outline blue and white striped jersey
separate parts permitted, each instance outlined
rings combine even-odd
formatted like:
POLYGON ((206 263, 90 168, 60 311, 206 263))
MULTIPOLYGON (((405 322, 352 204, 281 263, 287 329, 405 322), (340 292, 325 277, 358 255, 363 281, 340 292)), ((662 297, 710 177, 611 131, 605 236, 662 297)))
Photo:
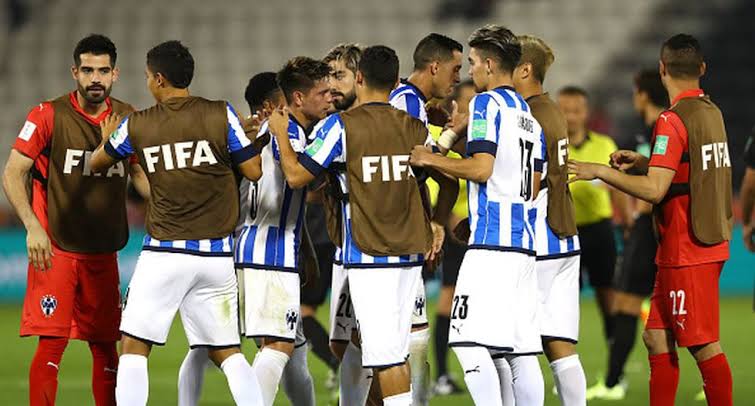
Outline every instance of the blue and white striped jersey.
MULTIPOLYGON (((146 235, 143 242, 143 250, 187 253, 205 256, 232 256, 233 236, 211 239, 187 240, 160 241, 146 235)), ((237 114, 230 103, 226 103, 226 108, 228 123, 227 145, 234 164, 242 163, 256 154, 251 147, 252 142, 245 134, 237 114)), ((135 153, 129 138, 128 122, 130 118, 126 117, 105 145, 106 152, 112 157, 120 160, 128 157, 135 153)))
POLYGON ((418 119, 424 123, 427 127, 428 121, 427 113, 425 107, 427 100, 420 90, 408 81, 402 80, 399 86, 390 93, 389 101, 392 106, 406 112, 413 117, 418 119))
POLYGON ((544 140, 541 127, 531 114, 529 107, 523 98, 511 87, 504 86, 477 95, 470 101, 470 122, 468 128, 467 154, 472 155, 478 153, 489 153, 495 157, 492 176, 484 183, 468 181, 468 194, 470 229, 469 249, 476 248, 520 252, 535 256, 535 241, 534 228, 536 211, 530 211, 533 206, 533 172, 542 170, 544 155, 544 140))
MULTIPOLYGON (((276 137, 271 137, 271 141, 261 150, 263 176, 255 183, 244 179, 239 190, 248 192, 240 196, 243 224, 238 236, 235 248, 235 261, 237 269, 247 267, 294 272, 298 272, 299 260, 299 251, 303 226, 306 188, 290 189, 280 166, 279 148, 276 137)), ((295 152, 303 152, 307 142, 307 137, 304 129, 291 115, 289 119, 288 136, 295 152)), ((264 122, 260 130, 260 136, 268 131, 268 123, 264 122)))
MULTIPOLYGON (((300 163, 312 173, 317 175, 338 163, 346 163, 346 135, 343 123, 338 112, 319 122, 313 131, 314 139, 299 158, 300 163)), ((351 231, 352 227, 349 202, 347 201, 341 203, 342 215, 344 222, 342 256, 344 267, 349 268, 374 268, 418 266, 424 264, 424 255, 420 253, 403 256, 371 256, 363 253, 351 239, 351 231)), ((348 185, 346 179, 346 173, 342 168, 335 172, 343 193, 348 193, 348 185)))

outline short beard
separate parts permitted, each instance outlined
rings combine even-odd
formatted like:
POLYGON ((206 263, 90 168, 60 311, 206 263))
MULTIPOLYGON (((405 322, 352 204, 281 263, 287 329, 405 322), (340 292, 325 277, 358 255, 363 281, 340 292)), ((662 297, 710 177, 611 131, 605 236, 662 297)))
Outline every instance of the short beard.
POLYGON ((339 101, 334 101, 334 105, 337 110, 342 111, 348 110, 355 102, 356 98, 355 90, 347 94, 344 94, 343 98, 339 101))
POLYGON ((112 87, 108 88, 103 86, 104 90, 101 96, 95 97, 90 95, 86 89, 80 85, 78 85, 78 93, 90 104, 99 104, 104 102, 109 96, 111 92, 112 87))

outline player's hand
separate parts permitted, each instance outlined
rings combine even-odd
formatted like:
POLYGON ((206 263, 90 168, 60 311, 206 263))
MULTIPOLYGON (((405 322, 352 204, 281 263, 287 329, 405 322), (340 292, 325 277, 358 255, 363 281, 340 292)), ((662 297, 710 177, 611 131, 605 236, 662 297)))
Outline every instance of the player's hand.
POLYGON ((444 227, 440 224, 434 221, 430 223, 433 236, 432 243, 430 250, 426 253, 425 257, 427 262, 430 269, 435 269, 439 262, 442 256, 441 256, 443 244, 445 237, 445 231, 444 227))
POLYGON ((612 168, 622 171, 626 171, 634 168, 637 163, 642 157, 642 155, 634 151, 626 150, 618 150, 610 155, 610 164, 612 168))
POLYGON ((53 255, 50 241, 47 233, 41 225, 37 223, 31 226, 27 232, 27 253, 30 262, 35 269, 40 271, 44 271, 52 268, 52 257, 53 255))
POLYGON ((429 123, 436 126, 441 127, 445 127, 449 123, 451 118, 448 112, 437 104, 431 104, 426 107, 426 111, 429 123))
POLYGON ((469 113, 463 113, 459 112, 458 105, 455 100, 452 103, 453 108, 449 125, 449 128, 455 132, 460 138, 465 134, 468 126, 469 113))
POLYGON ((117 129, 123 118, 121 115, 114 113, 110 113, 105 119, 100 122, 101 136, 103 141, 107 140, 117 129))
POLYGON ((599 173, 602 167, 606 167, 603 165, 592 163, 581 162, 573 160, 569 160, 567 165, 568 167, 568 173, 571 175, 575 175, 568 180, 568 183, 572 183, 580 180, 584 180, 589 181, 598 178, 599 173))
POLYGON ((410 162, 411 166, 422 167, 426 166, 429 162, 429 157, 433 155, 433 152, 431 148, 426 146, 418 145, 413 148, 411 155, 410 162))
POLYGON ((743 238, 745 247, 751 252, 755 252, 755 242, 753 239, 755 236, 753 232, 753 225, 743 225, 743 238))
POLYGON ((248 116, 241 121, 242 127, 246 135, 256 136, 259 131, 261 126, 264 121, 270 114, 264 110, 260 110, 249 116, 248 116))
POLYGON ((287 106, 282 108, 276 109, 270 115, 268 123, 268 127, 274 136, 279 137, 287 136, 288 132, 289 118, 289 112, 287 106))
POLYGON ((470 228, 469 217, 462 220, 454 227, 452 235, 458 242, 465 245, 468 244, 469 238, 471 234, 470 228))

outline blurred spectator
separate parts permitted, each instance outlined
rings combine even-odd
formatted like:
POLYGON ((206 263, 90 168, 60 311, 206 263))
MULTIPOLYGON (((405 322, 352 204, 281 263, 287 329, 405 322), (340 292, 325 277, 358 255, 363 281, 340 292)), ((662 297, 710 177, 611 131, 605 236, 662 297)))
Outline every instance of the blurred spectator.
POLYGON ((446 20, 454 18, 463 18, 467 20, 478 20, 487 18, 491 14, 495 2, 492 0, 445 0, 439 4, 436 16, 439 20, 446 20))

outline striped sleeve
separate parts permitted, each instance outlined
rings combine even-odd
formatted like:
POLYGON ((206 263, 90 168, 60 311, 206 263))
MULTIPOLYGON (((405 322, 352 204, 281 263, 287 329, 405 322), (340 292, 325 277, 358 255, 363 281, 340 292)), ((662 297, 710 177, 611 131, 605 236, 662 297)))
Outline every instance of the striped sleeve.
POLYGON ((469 111, 473 113, 469 117, 467 151, 470 156, 481 152, 488 153, 495 156, 497 151, 498 137, 498 131, 497 129, 500 125, 500 110, 497 104, 489 94, 484 93, 475 96, 470 102, 469 111))
POLYGON ((299 160, 302 165, 313 174, 317 175, 330 166, 335 161, 343 162, 344 158, 343 140, 344 130, 343 124, 338 114, 333 114, 319 123, 313 130, 315 136, 313 140, 299 156, 299 160))
POLYGON ((421 115, 421 108, 422 102, 419 97, 415 94, 411 92, 403 92, 398 94, 390 100, 391 105, 396 108, 404 111, 413 117, 420 120, 424 121, 421 115))
POLYGON ((540 134, 537 138, 534 148, 534 170, 537 172, 542 172, 544 165, 547 161, 547 157, 546 144, 544 133, 541 128, 540 134))
POLYGON ((110 137, 109 141, 105 144, 104 149, 108 155, 117 160, 122 160, 132 155, 134 151, 129 139, 128 124, 129 118, 125 117, 114 133, 110 137))
POLYGON ((231 104, 226 102, 226 109, 228 133, 228 149, 234 164, 238 165, 256 156, 259 152, 253 147, 252 142, 247 136, 244 131, 238 116, 231 104))

